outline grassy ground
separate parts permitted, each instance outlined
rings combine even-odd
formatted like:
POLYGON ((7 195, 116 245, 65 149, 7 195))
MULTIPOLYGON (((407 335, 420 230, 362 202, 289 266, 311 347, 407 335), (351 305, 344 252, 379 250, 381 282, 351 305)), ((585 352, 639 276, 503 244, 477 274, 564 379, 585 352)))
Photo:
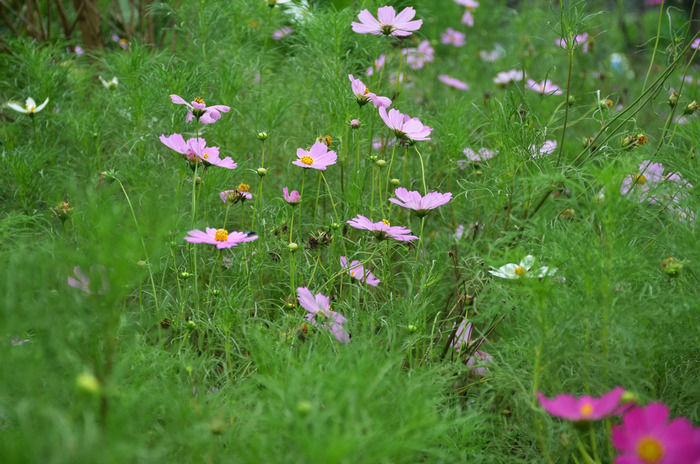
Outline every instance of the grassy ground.
MULTIPOLYGON (((624 195, 620 188, 649 159, 697 187, 700 181, 697 151, 700 124, 693 114, 677 119, 697 96, 700 83, 683 11, 672 8, 663 16, 656 48, 658 7, 623 15, 633 47, 627 50, 617 11, 591 1, 559 6, 533 0, 511 10, 500 0, 474 9, 474 28, 460 23, 464 7, 448 1, 414 3, 423 27, 405 41, 354 33, 349 26, 363 7, 375 12, 382 3, 365 1, 334 5, 316 2, 298 19, 259 0, 191 2, 175 9, 159 3, 159 13, 176 17, 171 47, 154 51, 132 40, 126 51, 114 45, 100 53, 68 54, 64 44, 47 45, 7 38, 12 54, 0 55, 1 101, 51 100, 34 118, 4 107, 0 133, 0 347, 0 462, 91 462, 574 462, 576 430, 540 409, 535 392, 599 395, 621 385, 645 402, 660 401, 697 424, 700 419, 697 228, 687 215, 699 209, 697 188, 669 180, 638 182, 624 195), (433 128, 430 141, 372 148, 372 138, 394 139, 371 104, 359 108, 347 77, 351 73, 399 109, 433 128), (198 184, 187 161, 158 141, 160 134, 203 137, 239 164, 235 170, 197 168, 198 184), (330 296, 332 309, 345 316, 351 343, 341 344, 327 331, 309 324, 296 300, 297 286, 330 296), (452 192, 452 200, 421 219, 388 201, 396 185, 424 193, 419 151, 428 191, 452 192), (357 214, 407 227, 422 238, 410 244, 377 239, 345 224, 357 214), (187 231, 209 227, 258 233, 259 239, 217 252, 211 245, 186 243, 187 231), (292 165, 296 151, 327 135, 340 160, 323 174, 292 165), (466 364, 471 350, 449 347, 455 328, 465 317, 474 324, 474 339, 486 338, 479 349, 493 356, 485 372, 466 364), (186 108, 171 104, 170 93, 232 107, 213 125, 185 123, 186 108), (487 272, 530 254, 536 257, 535 267, 558 268, 554 277, 504 280, 487 272), (500 89, 491 79, 513 68, 538 81, 550 78, 564 94, 541 95, 516 82, 500 89), (362 261, 382 282, 375 288, 340 273, 339 256, 362 261), (399 50, 429 40, 436 56, 421 69, 410 69, 399 50), (564 31, 594 38, 587 53, 554 44, 564 31), (247 183, 254 198, 226 207, 217 194, 247 183), (457 48, 439 41, 447 26, 466 33, 466 45, 457 48), (464 148, 498 150, 486 163, 465 163, 464 148), (67 285, 76 265, 90 277, 89 293, 67 285), (283 201, 282 186, 302 190, 302 203, 294 208, 283 201), (555 152, 533 159, 530 146, 557 141, 555 152), (437 79, 443 73, 468 83, 469 90, 452 89, 437 79), (380 54, 388 56, 384 70, 364 74, 380 54), (120 80, 114 89, 103 88, 97 76, 120 80), (292 35, 276 41, 271 34, 287 25, 292 35), (500 51, 494 63, 479 58, 481 51, 500 51), (667 102, 672 88, 681 93, 675 110, 667 102), (683 268, 670 277, 669 256, 683 268), (391 82, 400 68, 406 79, 391 82)), ((601 462, 613 461, 604 425, 594 432, 601 462)))

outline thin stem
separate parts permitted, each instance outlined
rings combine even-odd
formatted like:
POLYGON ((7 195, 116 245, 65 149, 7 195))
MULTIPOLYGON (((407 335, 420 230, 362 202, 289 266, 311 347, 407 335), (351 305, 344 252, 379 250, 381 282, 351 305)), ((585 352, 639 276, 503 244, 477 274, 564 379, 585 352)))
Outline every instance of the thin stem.
POLYGON ((414 148, 419 157, 421 168, 422 181, 423 185, 424 195, 427 195, 427 189, 425 177, 425 172, 423 159, 421 154, 416 145, 414 145, 414 148))
POLYGON ((657 26, 656 37, 651 59, 649 65, 644 81, 643 85, 642 90, 646 90, 646 85, 655 60, 655 56, 657 51, 660 38, 660 32, 662 20, 662 17, 665 0, 662 0, 659 11, 657 26))
POLYGON ((556 165, 558 168, 563 153, 565 141, 565 137, 567 126, 569 110, 569 100, 570 96, 571 82, 573 66, 573 40, 569 45, 568 52, 569 62, 568 73, 567 88, 567 92, 565 104, 565 113, 564 124, 561 137, 556 165))

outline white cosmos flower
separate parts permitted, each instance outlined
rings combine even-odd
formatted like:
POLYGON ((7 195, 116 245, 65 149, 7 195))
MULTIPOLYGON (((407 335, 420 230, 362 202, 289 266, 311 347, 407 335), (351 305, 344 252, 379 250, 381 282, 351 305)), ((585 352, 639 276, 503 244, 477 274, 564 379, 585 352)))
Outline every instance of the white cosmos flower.
POLYGON ((32 115, 44 109, 44 107, 50 102, 48 97, 41 105, 37 106, 37 105, 33 98, 30 97, 26 99, 24 107, 17 103, 13 102, 8 102, 7 105, 10 108, 21 113, 28 114, 32 115))
MULTIPOLYGON (((489 273, 500 278, 511 279, 517 279, 527 277, 531 274, 530 271, 535 261, 535 257, 531 255, 527 255, 519 264, 509 263, 494 270, 489 270, 489 273)), ((548 269, 547 265, 539 268, 536 275, 541 278, 547 276, 551 276, 555 275, 557 268, 548 269)))
POLYGON ((106 81, 102 78, 101 74, 98 78, 104 87, 109 89, 113 89, 117 87, 119 83, 117 77, 113 77, 110 81, 106 81))

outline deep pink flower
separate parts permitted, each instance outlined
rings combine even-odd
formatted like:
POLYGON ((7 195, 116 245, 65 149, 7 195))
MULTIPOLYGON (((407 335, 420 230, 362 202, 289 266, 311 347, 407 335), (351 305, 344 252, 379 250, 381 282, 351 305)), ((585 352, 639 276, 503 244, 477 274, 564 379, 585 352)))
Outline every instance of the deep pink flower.
POLYGON ((293 31, 290 27, 285 26, 278 30, 274 31, 272 35, 274 39, 279 41, 280 40, 290 35, 293 31))
POLYGON ((554 95, 561 95, 563 92, 559 87, 554 84, 548 79, 539 83, 531 79, 528 79, 525 87, 541 94, 554 95))
POLYGON ((410 229, 402 226, 391 226, 389 222, 384 219, 381 221, 374 223, 364 216, 358 214, 356 217, 346 222, 354 228, 372 231, 379 240, 383 239, 387 237, 392 238, 398 241, 409 241, 417 239, 418 237, 411 234, 410 229))
POLYGON ((468 84, 455 78, 453 78, 447 75, 442 74, 438 76, 439 80, 449 86, 461 90, 468 90, 469 86, 468 84))
POLYGON ((298 191, 294 190, 290 192, 288 191, 288 187, 285 186, 283 189, 283 196, 285 201, 290 204, 294 205, 300 202, 301 201, 301 197, 298 191))
POLYGON ((422 217, 430 210, 445 204, 451 200, 452 196, 450 192, 444 194, 437 192, 431 192, 422 197, 418 191, 409 191, 403 187, 399 187, 395 191, 396 198, 389 198, 389 201, 402 207, 415 210, 418 216, 422 217))
POLYGON ((109 285, 105 273, 106 272, 104 266, 100 265, 90 266, 89 273, 93 278, 99 277, 100 284, 100 289, 94 292, 94 288, 91 290, 91 278, 83 272, 80 266, 75 266, 73 270, 75 278, 70 276, 66 279, 69 286, 76 288, 88 294, 92 294, 95 293, 99 295, 105 294, 109 289, 109 285))
POLYGON ((235 169, 238 165, 229 157, 222 159, 219 156, 219 147, 207 147, 205 138, 191 138, 185 141, 181 134, 176 133, 166 137, 163 133, 159 138, 162 143, 175 151, 184 155, 188 161, 193 163, 198 159, 207 164, 216 166, 227 169, 235 169))
POLYGON ((595 398, 587 395, 577 398, 569 394, 562 394, 558 395, 553 399, 548 399, 539 391, 537 396, 541 406, 551 415, 574 421, 586 421, 597 420, 614 415, 618 408, 622 396, 625 390, 621 387, 617 387, 599 398, 595 398))
POLYGON ((297 290, 297 297, 300 304, 308 313, 305 318, 316 327, 321 327, 328 330, 340 343, 350 343, 350 336, 344 328, 343 324, 346 320, 343 316, 336 312, 331 310, 330 305, 329 297, 326 296, 319 292, 315 296, 305 287, 299 287, 297 290))
POLYGON ((423 40, 418 46, 417 48, 411 48, 403 49, 402 52, 406 57, 406 63, 408 67, 414 70, 423 69, 425 62, 434 62, 434 50, 428 40, 423 40))
POLYGON ((367 69, 366 74, 367 76, 371 76, 375 73, 374 72, 379 70, 383 68, 384 65, 386 60, 386 56, 382 53, 379 57, 374 60, 374 65, 368 68, 367 69))
POLYGON ((186 118, 186 122, 190 122, 194 117, 204 124, 210 124, 215 122, 221 118, 221 112, 226 113, 230 111, 230 107, 223 105, 215 105, 208 107, 205 104, 204 100, 198 97, 194 99, 191 103, 186 102, 184 99, 177 95, 171 93, 170 97, 172 102, 176 104, 186 105, 189 109, 186 118))
POLYGON ((463 33, 455 30, 450 27, 449 26, 441 36, 441 42, 444 44, 452 45, 456 47, 461 47, 465 45, 465 39, 466 35, 463 33))
POLYGON ((337 160, 337 156, 336 152, 331 150, 329 151, 326 144, 316 141, 309 151, 299 148, 297 150, 297 155, 298 159, 293 161, 292 164, 305 168, 310 168, 320 170, 326 170, 327 166, 335 164, 337 160))
POLYGON ((340 264, 342 268, 347 270, 352 277, 360 281, 376 287, 380 282, 369 270, 365 269, 361 262, 357 260, 352 261, 348 266, 347 259, 345 256, 340 256, 340 264))
POLYGON ((499 72, 493 80, 493 82, 500 86, 504 87, 508 84, 512 82, 518 81, 522 81, 524 75, 523 71, 515 70, 514 69, 506 72, 499 72))
POLYGON ((229 232, 225 229, 216 229, 207 227, 205 232, 198 230, 192 230, 188 232, 189 235, 184 239, 191 243, 204 243, 216 245, 218 249, 228 248, 237 246, 240 243, 256 240, 259 237, 253 233, 248 233, 235 231, 229 232))
POLYGON ((661 403, 653 403, 644 408, 637 407, 628 412, 623 418, 622 424, 614 427, 611 434, 611 441, 621 454, 616 457, 615 464, 696 464, 700 458, 700 429, 694 429, 691 423, 685 418, 676 418, 668 424, 669 412, 668 407, 661 403))
POLYGON ((395 109, 390 109, 388 115, 385 108, 380 107, 378 111, 382 119, 388 127, 394 131, 397 138, 406 139, 413 141, 430 140, 431 128, 422 124, 420 120, 416 117, 412 118, 402 113, 395 109))
POLYGON ((349 74, 348 77, 351 83, 352 90, 356 97, 358 104, 361 106, 365 105, 368 101, 373 103, 375 107, 389 107, 392 103, 391 99, 382 96, 378 96, 370 91, 362 81, 354 78, 352 74, 349 74))
POLYGON ((362 10, 357 16, 361 23, 352 22, 352 30, 357 33, 367 33, 377 35, 383 35, 400 37, 409 36, 414 31, 418 30, 422 24, 423 20, 412 20, 416 13, 412 7, 405 8, 397 15, 394 8, 391 5, 378 8, 377 19, 366 9, 362 10))

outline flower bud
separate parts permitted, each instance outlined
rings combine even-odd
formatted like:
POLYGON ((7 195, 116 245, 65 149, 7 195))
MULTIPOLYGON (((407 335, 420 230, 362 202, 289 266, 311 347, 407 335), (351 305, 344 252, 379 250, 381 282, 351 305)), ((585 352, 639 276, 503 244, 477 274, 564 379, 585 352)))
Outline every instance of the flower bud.
POLYGON ((183 271, 178 275, 183 279, 187 279, 191 277, 191 274, 189 272, 183 271))
POLYGON ((334 221, 331 225, 331 228, 334 229, 340 229, 341 225, 339 223, 335 222, 334 221))
POLYGON ((267 169, 262 167, 261 167, 256 170, 256 171, 259 176, 262 177, 266 176, 267 172, 267 169))
POLYGON ((263 141, 265 141, 268 137, 268 133, 263 131, 259 132, 258 131, 257 136, 258 140, 263 141))
POLYGON ((147 266, 147 262, 144 260, 138 260, 136 264, 141 267, 145 267, 147 266))
POLYGON ((407 327, 407 330, 410 332, 415 332, 417 331, 417 327, 415 325, 411 324, 410 323, 407 327))
POLYGON ((369 158, 370 161, 376 161, 378 158, 378 156, 376 155, 370 155, 369 158))
POLYGON ((211 292, 212 295, 215 296, 219 296, 221 292, 220 291, 219 289, 212 289, 211 292))
POLYGON ((664 260, 660 267, 665 273, 671 277, 676 277, 683 267, 683 264, 672 257, 669 257, 664 260))
POLYGON ((291 252, 295 252, 298 248, 298 244, 294 242, 290 242, 287 246, 288 248, 291 252))
POLYGON ((678 102, 679 98, 679 94, 677 91, 673 91, 669 96, 668 98, 668 102, 669 104, 672 108, 676 106, 678 102))
POLYGON ((78 390, 84 393, 93 395, 98 393, 100 389, 100 385, 98 380, 93 374, 89 373, 81 373, 76 379, 76 386, 78 390))
POLYGON ((639 403, 639 399, 638 395, 634 393, 629 391, 625 391, 621 397, 620 401, 622 404, 635 403, 639 403))
POLYGON ((297 403, 297 412, 303 415, 307 414, 312 410, 313 406, 311 402, 307 400, 302 400, 297 403))
POLYGON ((388 164, 387 163, 384 159, 379 159, 375 161, 375 163, 379 168, 384 167, 388 164))
POLYGON ((612 108, 613 104, 613 102, 611 99, 607 98, 608 99, 601 99, 599 102, 599 108, 602 109, 607 109, 612 108))
POLYGON ((573 95, 569 95, 568 100, 568 105, 571 106, 575 105, 576 101, 575 97, 573 95))
POLYGON ((360 120, 356 119, 352 119, 354 120, 351 120, 350 125, 352 129, 357 129, 359 128, 361 124, 360 120))
POLYGON ((593 143, 594 139, 592 136, 588 136, 583 138, 582 143, 583 147, 585 148, 589 146, 593 143))
POLYGON ((390 181, 390 182, 393 186, 397 186, 400 185, 400 182, 398 178, 392 178, 390 181))
POLYGON ((686 114, 691 114, 695 113, 699 108, 700 110, 700 106, 697 102, 697 101, 694 100, 686 106, 684 110, 685 115, 686 114))
POLYGON ((189 330, 193 330, 197 329, 197 324, 192 320, 188 320, 186 324, 186 328, 189 330))
POLYGON ((200 184, 202 180, 200 176, 196 176, 195 179, 194 178, 196 184, 200 184))

